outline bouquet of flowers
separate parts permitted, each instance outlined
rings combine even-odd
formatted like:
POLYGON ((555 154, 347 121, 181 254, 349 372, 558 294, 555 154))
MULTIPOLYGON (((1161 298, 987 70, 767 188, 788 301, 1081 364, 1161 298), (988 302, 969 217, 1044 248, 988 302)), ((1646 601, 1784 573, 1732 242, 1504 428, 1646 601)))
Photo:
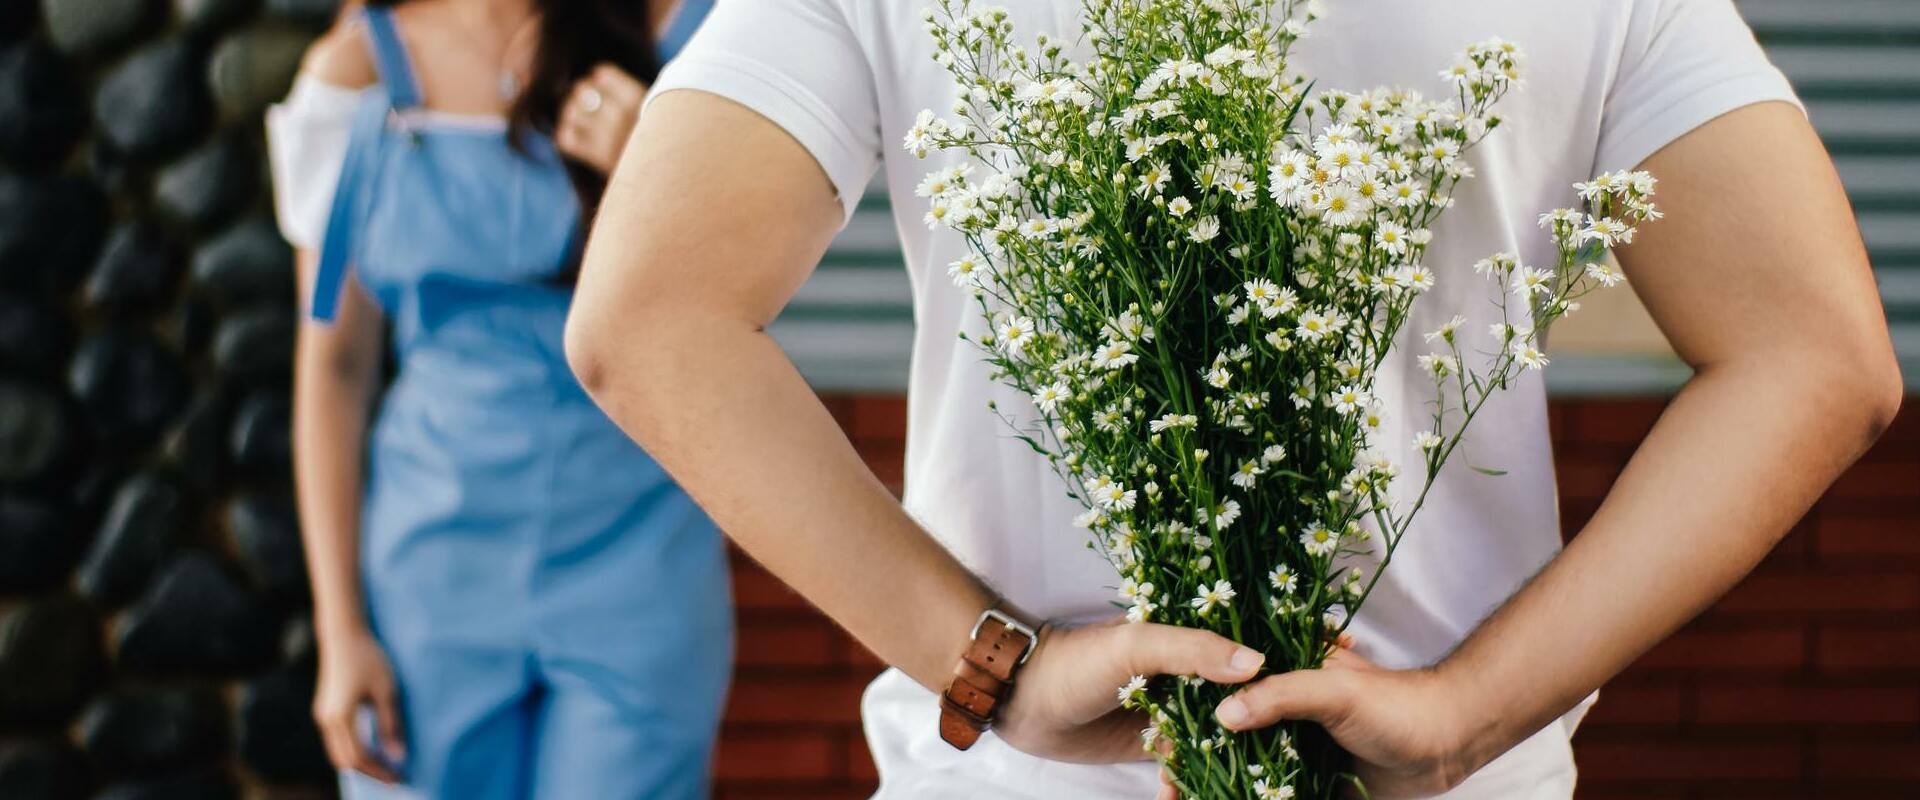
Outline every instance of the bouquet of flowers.
MULTIPOLYGON (((1476 412, 1521 371, 1544 368, 1543 336, 1590 291, 1622 280, 1603 253, 1657 215, 1650 175, 1615 173, 1575 186, 1584 208, 1555 210, 1540 219, 1559 252, 1556 263, 1537 267, 1500 253, 1475 264, 1478 278, 1425 265, 1432 225, 1470 169, 1464 155, 1501 123, 1493 107, 1517 82, 1525 58, 1515 45, 1496 39, 1473 45, 1442 73, 1454 96, 1432 101, 1408 90, 1318 91, 1289 65, 1289 50, 1322 12, 1319 0, 1083 0, 1083 35, 1073 43, 1040 35, 1030 48, 1017 43, 1007 11, 939 0, 926 17, 940 63, 957 79, 961 98, 946 116, 924 111, 904 142, 913 153, 953 158, 921 183, 930 225, 954 229, 971 247, 948 274, 977 297, 991 333, 975 338, 1001 381, 1033 397, 1032 409, 995 409, 1022 440, 1051 461, 1087 510, 1077 520, 1116 568, 1127 618, 1213 630, 1263 652, 1272 671, 1316 668, 1367 599, 1476 412), (1412 347, 1433 391, 1411 442, 1420 464, 1394 463, 1382 439, 1387 411, 1374 389, 1389 355, 1412 347), (1503 321, 1482 334, 1454 322, 1401 336, 1411 310, 1438 280, 1487 280, 1503 321)), ((1122 701, 1151 720, 1142 735, 1186 796, 1210 798, 1333 798, 1356 780, 1323 732, 1290 724, 1242 735, 1224 731, 1210 713, 1234 688, 1173 676, 1119 686, 1122 701)))

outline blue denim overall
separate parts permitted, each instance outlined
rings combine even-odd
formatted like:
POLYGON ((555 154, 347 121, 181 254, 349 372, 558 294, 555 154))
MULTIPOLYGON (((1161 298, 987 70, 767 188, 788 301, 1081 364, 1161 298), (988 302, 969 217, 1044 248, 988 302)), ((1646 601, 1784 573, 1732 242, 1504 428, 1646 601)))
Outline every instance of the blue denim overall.
MULTIPOLYGON (((551 139, 530 133, 517 151, 500 127, 456 124, 422 113, 418 85, 388 9, 368 8, 365 16, 381 78, 359 108, 322 248, 311 314, 330 321, 347 279, 355 280, 390 319, 397 370, 369 439, 361 540, 364 591, 374 631, 390 657, 401 688, 408 758, 400 768, 416 796, 465 800, 548 798, 664 800, 707 797, 710 755, 729 677, 732 643, 730 594, 722 539, 708 517, 582 392, 563 357, 562 333, 572 291, 554 282, 579 244, 579 206, 551 139)), ((396 793, 356 773, 344 781, 350 798, 389 797, 396 793)))

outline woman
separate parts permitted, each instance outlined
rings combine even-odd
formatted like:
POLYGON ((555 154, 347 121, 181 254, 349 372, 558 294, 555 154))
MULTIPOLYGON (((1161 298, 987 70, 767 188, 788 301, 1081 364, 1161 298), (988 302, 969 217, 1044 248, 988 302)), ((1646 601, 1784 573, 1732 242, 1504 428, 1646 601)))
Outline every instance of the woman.
POLYGON ((724 551, 711 521, 583 394, 564 362, 561 340, 583 229, 662 57, 676 48, 707 5, 696 0, 677 12, 658 0, 384 0, 353 9, 311 50, 291 96, 269 114, 269 128, 281 225, 299 251, 303 296, 313 319, 299 333, 295 386, 296 477, 313 585, 321 662, 314 708, 327 748, 351 797, 375 796, 381 782, 409 784, 428 796, 465 798, 691 798, 703 795, 731 657, 731 621, 724 551), (382 383, 383 322, 390 323, 396 372, 369 430, 369 400, 382 383))

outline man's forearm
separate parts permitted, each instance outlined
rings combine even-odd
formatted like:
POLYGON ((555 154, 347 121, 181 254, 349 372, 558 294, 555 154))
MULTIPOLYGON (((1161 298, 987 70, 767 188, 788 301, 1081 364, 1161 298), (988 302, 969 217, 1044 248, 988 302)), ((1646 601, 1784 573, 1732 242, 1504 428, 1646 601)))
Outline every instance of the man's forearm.
POLYGON ((1485 762, 1547 724, 1702 610, 1750 571, 1848 464, 1860 455, 1885 423, 1878 395, 1856 374, 1812 351, 1778 354, 1773 361, 1705 369, 1676 396, 1586 527, 1554 562, 1438 667, 1475 729, 1466 733, 1473 756, 1485 762))
POLYGON ((594 397, 621 427, 643 445, 746 552, 807 597, 875 652, 931 689, 942 687, 958 659, 972 623, 993 598, 976 579, 920 528, 867 468, 827 410, 773 340, 753 325, 651 306, 634 315, 649 320, 616 340, 642 343, 594 357, 598 366, 581 371, 594 397))

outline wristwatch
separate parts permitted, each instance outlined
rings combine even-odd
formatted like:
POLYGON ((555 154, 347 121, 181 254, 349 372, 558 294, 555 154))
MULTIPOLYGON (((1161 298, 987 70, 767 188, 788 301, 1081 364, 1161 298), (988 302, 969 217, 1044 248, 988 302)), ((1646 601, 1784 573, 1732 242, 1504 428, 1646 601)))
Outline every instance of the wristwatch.
POLYGON ((957 749, 968 750, 992 723, 997 709, 1007 698, 1011 691, 1015 673, 1031 655, 1040 637, 1035 630, 998 609, 990 608, 981 614, 972 630, 968 648, 956 667, 953 679, 941 697, 940 733, 943 740, 957 749))

